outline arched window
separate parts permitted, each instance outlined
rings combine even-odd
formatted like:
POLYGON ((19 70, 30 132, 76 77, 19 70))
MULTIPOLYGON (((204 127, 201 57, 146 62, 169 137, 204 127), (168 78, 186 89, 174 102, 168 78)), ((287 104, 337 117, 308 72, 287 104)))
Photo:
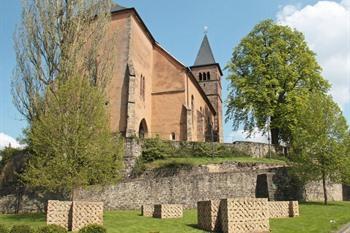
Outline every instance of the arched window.
POLYGON ((199 81, 202 81, 202 73, 199 73, 199 81))
POLYGON ((145 78, 141 73, 140 82, 140 96, 144 101, 145 97, 145 78))
POLYGON ((203 73, 203 80, 206 81, 207 77, 206 73, 203 73))
POLYGON ((210 80, 210 72, 207 72, 207 80, 210 80))
POLYGON ((148 129, 147 124, 145 119, 142 119, 139 125, 139 138, 143 138, 142 139, 146 137, 147 137, 148 129))

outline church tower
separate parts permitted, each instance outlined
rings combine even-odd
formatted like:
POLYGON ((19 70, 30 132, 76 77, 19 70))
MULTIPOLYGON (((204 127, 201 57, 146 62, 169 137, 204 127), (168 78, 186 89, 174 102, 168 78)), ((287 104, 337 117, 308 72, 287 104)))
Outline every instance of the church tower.
POLYGON ((213 130, 212 135, 207 135, 207 137, 214 137, 214 141, 223 142, 223 134, 222 111, 222 88, 221 83, 222 71, 220 65, 216 62, 208 40, 207 34, 205 34, 201 45, 195 61, 194 65, 190 67, 194 75, 210 101, 212 105, 216 111, 216 115, 214 119, 213 126, 213 130))

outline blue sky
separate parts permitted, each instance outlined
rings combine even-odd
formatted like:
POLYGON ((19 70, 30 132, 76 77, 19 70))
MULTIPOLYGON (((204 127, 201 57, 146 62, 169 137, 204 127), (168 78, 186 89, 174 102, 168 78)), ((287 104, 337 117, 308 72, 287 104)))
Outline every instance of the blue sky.
MULTIPOLYGON (((193 64, 203 36, 204 26, 209 26, 208 35, 216 60, 224 67, 230 58, 232 50, 247 33, 252 29, 254 25, 265 19, 270 18, 275 20, 282 24, 289 25, 303 32, 312 49, 317 52, 319 61, 324 69, 324 73, 333 85, 332 94, 343 109, 347 119, 350 123, 350 18, 350 0, 336 1, 296 0, 270 0, 266 1, 258 0, 178 0, 174 1, 156 0, 119 0, 118 3, 124 6, 136 8, 157 41, 179 60, 189 66, 193 64)), ((10 81, 15 62, 15 57, 13 47, 13 34, 16 25, 19 21, 21 12, 20 0, 2 1, 0 19, 0 133, 16 138, 20 136, 25 123, 21 116, 14 107, 10 91, 10 81)), ((242 131, 232 132, 230 124, 226 124, 224 129, 225 135, 225 141, 239 140, 243 139, 242 131)), ((227 93, 227 82, 223 81, 223 94, 224 100, 227 93)), ((258 134, 253 140, 264 140, 258 134)))

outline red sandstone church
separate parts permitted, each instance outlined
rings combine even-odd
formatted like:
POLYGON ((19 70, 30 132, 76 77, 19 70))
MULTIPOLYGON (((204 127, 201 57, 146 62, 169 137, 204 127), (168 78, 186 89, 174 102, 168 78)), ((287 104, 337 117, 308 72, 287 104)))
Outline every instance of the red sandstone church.
POLYGON ((117 33, 117 47, 118 55, 116 59, 116 70, 108 88, 111 119, 111 127, 113 132, 120 132, 126 136, 152 137, 158 135, 163 139, 182 141, 223 141, 222 117, 221 80, 222 72, 219 64, 215 60, 207 36, 205 35, 193 66, 187 67, 168 52, 155 40, 135 8, 126 8, 119 5, 114 5, 111 11, 112 15, 111 29, 117 33))

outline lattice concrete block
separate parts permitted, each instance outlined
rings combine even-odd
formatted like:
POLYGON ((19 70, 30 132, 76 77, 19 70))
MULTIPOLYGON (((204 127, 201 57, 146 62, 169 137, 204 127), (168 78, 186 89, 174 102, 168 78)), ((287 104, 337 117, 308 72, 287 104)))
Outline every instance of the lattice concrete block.
POLYGON ((48 201, 47 212, 47 223, 48 225, 53 224, 61 226, 68 230, 72 229, 71 228, 72 220, 72 202, 68 201, 60 201, 50 200, 48 201))
POLYGON ((270 218, 286 218, 290 216, 290 208, 289 201, 269 201, 268 204, 269 208, 269 212, 270 218))
POLYGON ((270 218, 283 218, 299 216, 299 210, 298 201, 271 201, 269 202, 268 202, 270 218))
POLYGON ((221 227, 220 226, 220 219, 219 214, 220 200, 211 200, 207 201, 201 201, 197 202, 197 213, 198 227, 203 230, 212 232, 213 231, 219 231, 221 227))
POLYGON ((289 204, 289 217, 294 217, 299 216, 299 206, 298 201, 290 201, 289 204))
POLYGON ((141 215, 147 217, 153 217, 154 211, 154 206, 152 205, 142 205, 141 210, 141 215))
POLYGON ((269 232, 269 218, 268 199, 239 198, 241 199, 222 199, 220 207, 220 213, 222 229, 222 233, 256 233, 269 232))
POLYGON ((154 215, 152 215, 156 218, 182 218, 183 216, 183 206, 178 204, 163 204, 161 205, 154 205, 154 215))
POLYGON ((76 201, 78 202, 73 202, 73 216, 72 227, 72 231, 77 231, 87 225, 92 224, 103 224, 103 202, 80 202, 76 201))

